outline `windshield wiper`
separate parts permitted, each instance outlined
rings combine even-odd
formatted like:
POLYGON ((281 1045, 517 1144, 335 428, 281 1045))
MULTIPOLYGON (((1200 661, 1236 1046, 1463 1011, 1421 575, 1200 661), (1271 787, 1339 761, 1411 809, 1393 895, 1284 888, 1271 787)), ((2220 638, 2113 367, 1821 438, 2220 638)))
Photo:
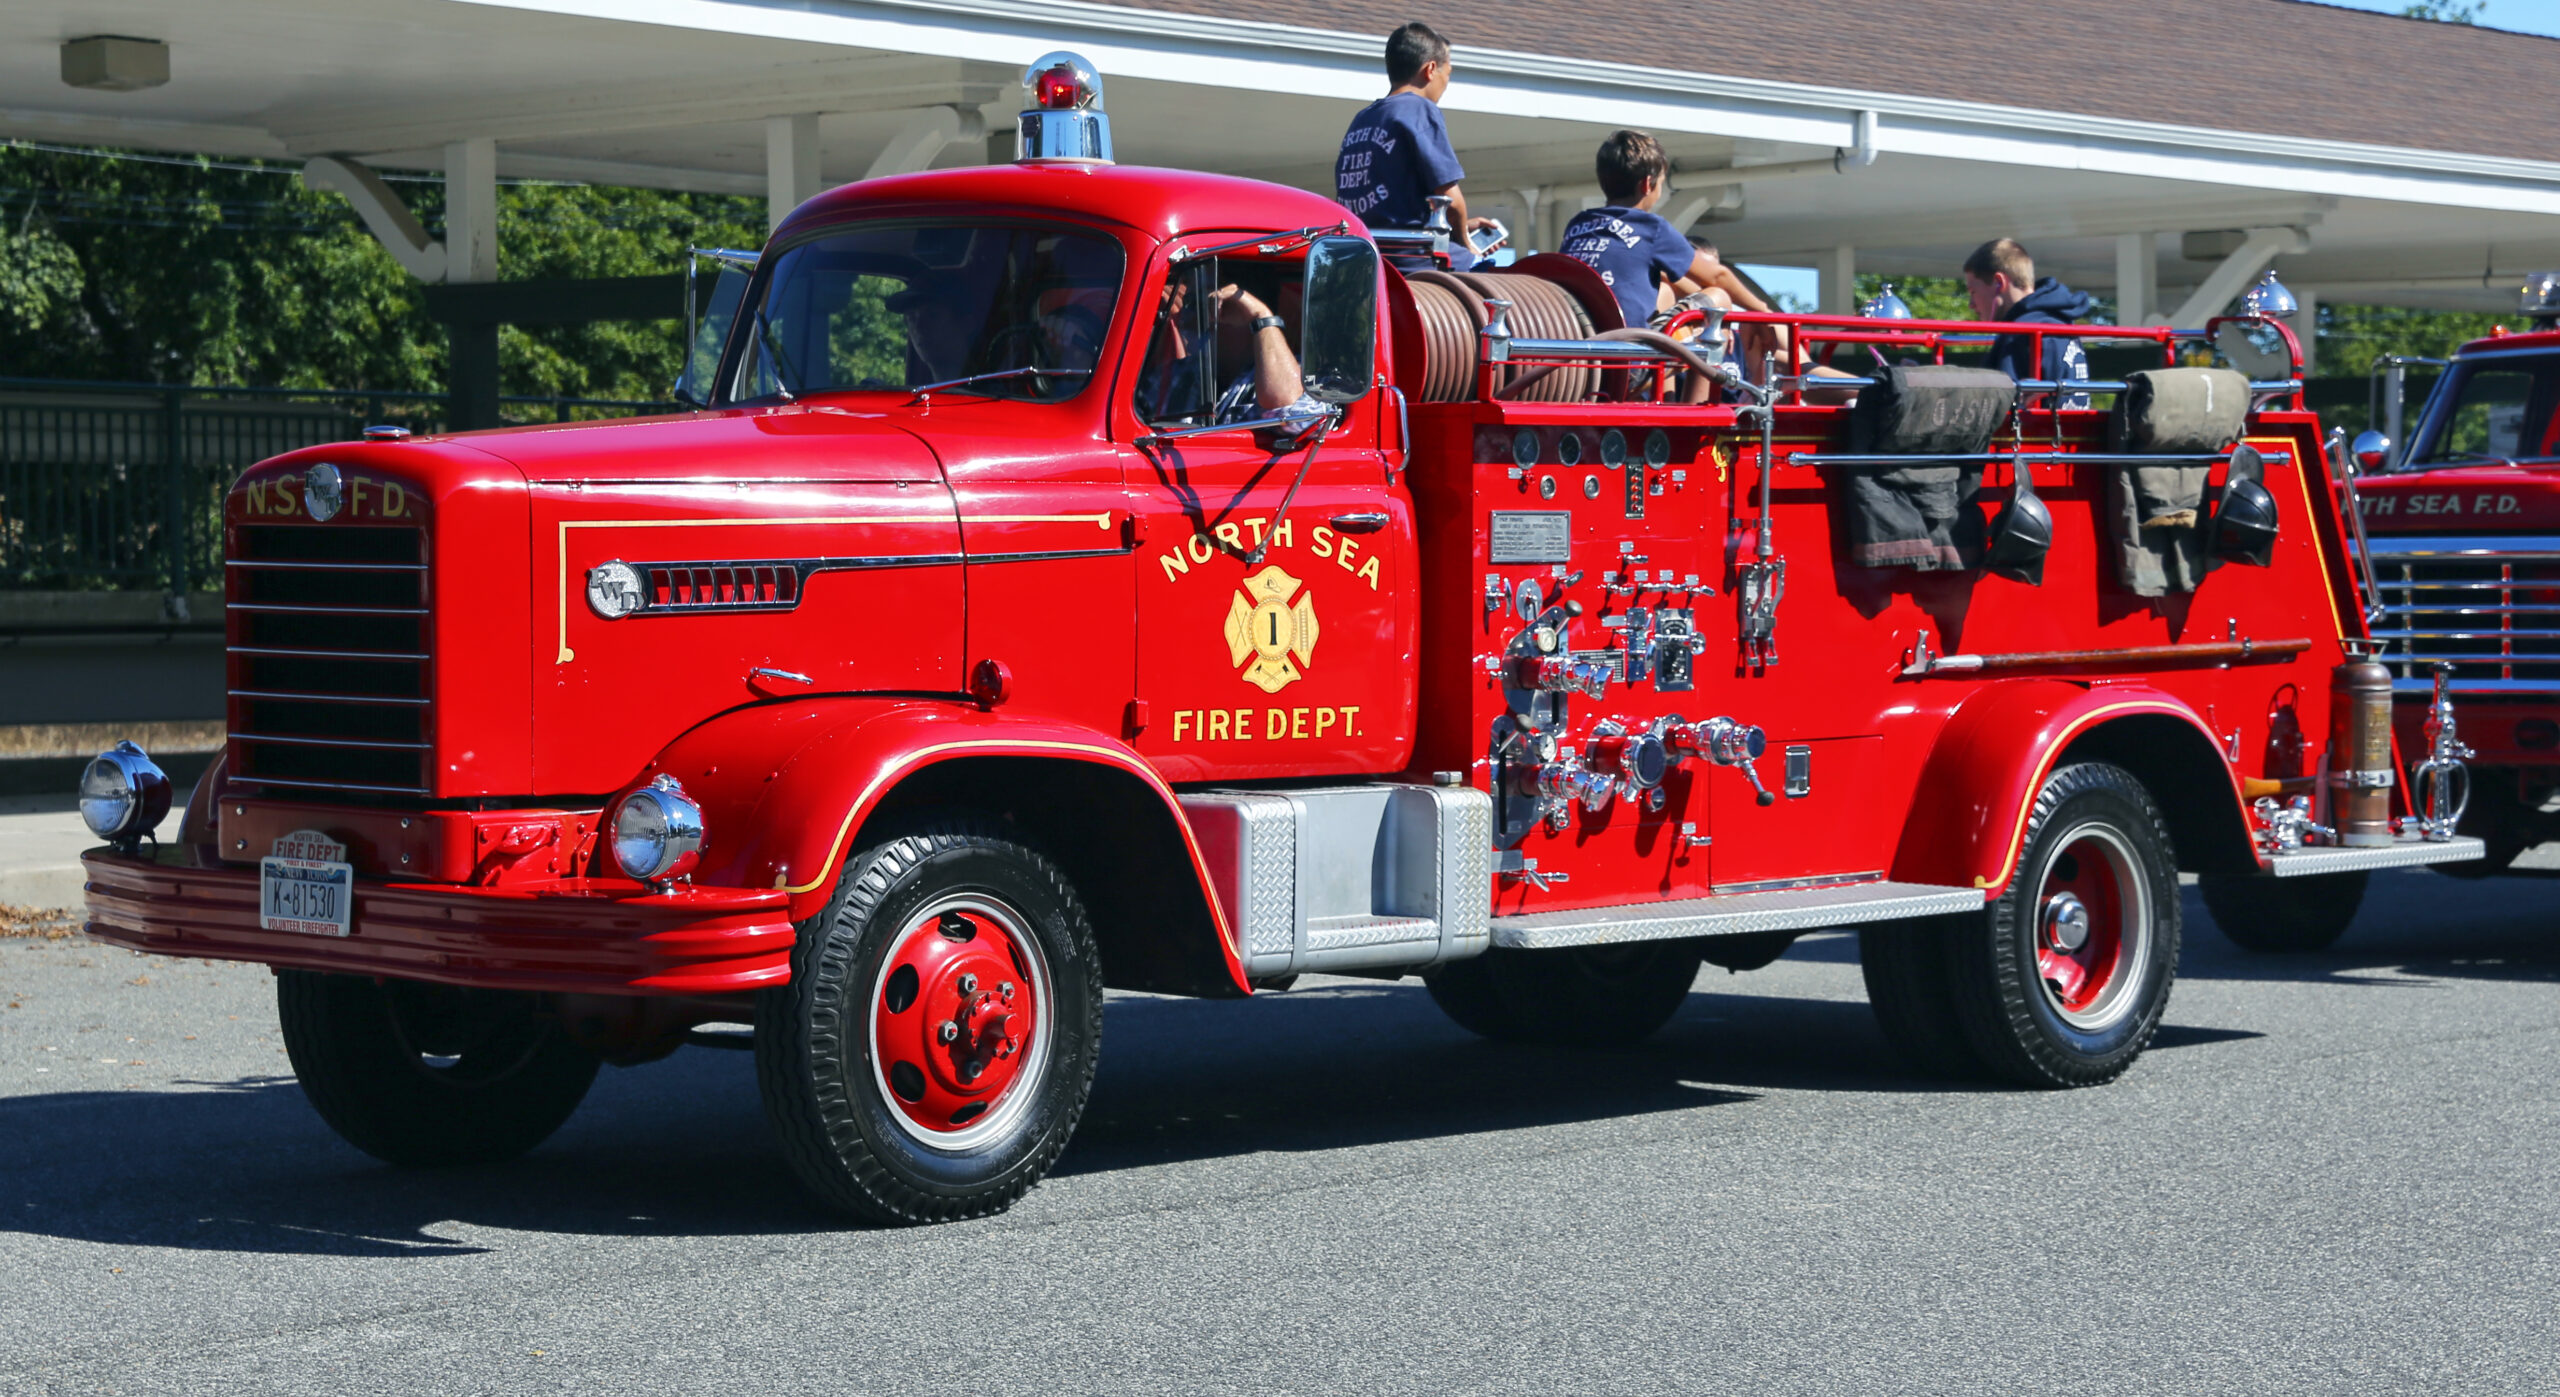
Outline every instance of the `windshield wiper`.
POLYGON ((1021 367, 1011 369, 987 372, 921 386, 914 389, 907 405, 928 404, 932 392, 987 382, 1039 375, 1090 376, 1093 371, 1088 369, 1021 367))

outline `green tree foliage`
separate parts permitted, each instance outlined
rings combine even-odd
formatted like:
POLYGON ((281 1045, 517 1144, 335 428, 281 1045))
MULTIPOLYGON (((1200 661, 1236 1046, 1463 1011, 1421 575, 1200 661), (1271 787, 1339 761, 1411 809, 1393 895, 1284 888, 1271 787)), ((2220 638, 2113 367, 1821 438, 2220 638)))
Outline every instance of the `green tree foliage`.
POLYGON ((2485 0, 2415 0, 2401 11, 2401 16, 2464 25, 2474 25, 2485 8, 2485 0))
MULTIPOLYGON (((340 196, 304 189, 293 165, 14 148, 0 148, 0 374, 30 377, 431 392, 445 389, 446 335, 426 314, 422 290, 373 239, 340 196)), ((500 189, 500 279, 668 274, 682 267, 687 245, 759 246, 763 234, 761 200, 555 184, 513 184, 500 189)), ((672 323, 622 323, 504 330, 501 340, 502 390, 507 393, 659 400, 682 362, 681 335, 672 323)), ((432 233, 441 234, 442 187, 433 177, 392 185, 432 233)))

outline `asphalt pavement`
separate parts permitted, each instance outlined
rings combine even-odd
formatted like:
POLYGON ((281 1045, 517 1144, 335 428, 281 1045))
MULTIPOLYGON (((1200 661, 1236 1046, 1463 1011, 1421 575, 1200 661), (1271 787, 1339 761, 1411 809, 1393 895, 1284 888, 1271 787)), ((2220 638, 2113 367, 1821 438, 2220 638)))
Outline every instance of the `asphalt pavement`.
POLYGON ((519 1163, 410 1174, 374 1164, 325 1131, 289 1077, 264 969, 142 957, 76 940, 0 939, 0 1391, 33 1393, 1632 1392, 2530 1392, 2560 1389, 2560 1109, 2549 1084, 2560 1071, 2560 874, 2468 884, 2420 872, 2380 875, 2358 925, 2328 954, 2255 958, 2222 941, 2190 889, 2183 971, 2160 1042, 2122 1081, 2096 1090, 2041 1094, 1901 1076, 1867 1014, 1850 937, 1812 937, 1764 972, 1706 971, 1676 1022, 1632 1052, 1562 1052, 1487 1045, 1444 1021, 1417 984, 1329 980, 1239 1004, 1114 996, 1091 1114, 1053 1177, 1002 1218, 915 1231, 851 1228, 813 1209, 787 1175, 757 1110, 749 1054, 703 1048, 605 1076, 561 1135, 519 1163))

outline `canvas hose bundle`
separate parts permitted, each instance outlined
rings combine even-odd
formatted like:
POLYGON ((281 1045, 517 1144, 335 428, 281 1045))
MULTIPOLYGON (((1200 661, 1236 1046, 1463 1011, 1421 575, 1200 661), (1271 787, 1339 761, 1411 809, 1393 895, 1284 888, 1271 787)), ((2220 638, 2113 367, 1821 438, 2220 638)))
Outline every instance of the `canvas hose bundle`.
MULTIPOLYGON (((2133 594, 2150 598, 2193 591, 2218 564, 2204 526, 2210 465, 2179 461, 2105 471, 2105 517, 2117 579, 2133 594)), ((2244 430, 2250 402, 2248 379, 2231 369, 2166 368, 2131 373, 2110 417, 2110 441, 2114 451, 2169 457, 2213 456, 2230 449, 2244 430)))
POLYGON ((1880 368, 1874 386, 1861 391, 1850 416, 1850 453, 1913 458, 1887 467, 1851 467, 1844 470, 1852 562, 1865 567, 1896 567, 1924 571, 1957 570, 1979 565, 1983 546, 1978 519, 1969 507, 1981 485, 1982 463, 1950 458, 1977 457, 1985 452, 2011 408, 2015 389, 2007 376, 1995 370, 1936 365, 1880 368))

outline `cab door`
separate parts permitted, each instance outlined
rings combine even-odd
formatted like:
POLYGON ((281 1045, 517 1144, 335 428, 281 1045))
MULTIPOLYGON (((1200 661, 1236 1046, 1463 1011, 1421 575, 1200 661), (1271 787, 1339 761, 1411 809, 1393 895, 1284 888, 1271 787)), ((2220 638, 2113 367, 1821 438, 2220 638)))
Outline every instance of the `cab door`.
MULTIPOLYGON (((1322 439, 1291 441, 1243 426, 1151 439, 1150 432, 1198 426, 1203 413, 1175 422, 1147 390, 1161 381, 1168 337, 1186 332, 1166 306, 1164 266, 1149 291, 1157 310, 1153 331, 1132 337, 1132 353, 1155 357, 1124 369, 1122 402, 1131 506, 1140 519, 1137 590, 1137 696, 1148 718, 1134 742, 1172 780, 1210 780, 1397 771, 1410 756, 1417 673, 1416 543, 1411 498, 1392 470, 1402 453, 1382 451, 1380 394, 1351 405, 1322 439)), ((1196 278, 1194 292, 1242 284, 1280 315, 1294 354, 1302 260, 1221 260, 1171 271, 1196 278)), ((1251 371, 1251 337, 1230 335, 1212 349, 1204 329, 1189 347, 1208 351, 1215 398, 1251 371)))

